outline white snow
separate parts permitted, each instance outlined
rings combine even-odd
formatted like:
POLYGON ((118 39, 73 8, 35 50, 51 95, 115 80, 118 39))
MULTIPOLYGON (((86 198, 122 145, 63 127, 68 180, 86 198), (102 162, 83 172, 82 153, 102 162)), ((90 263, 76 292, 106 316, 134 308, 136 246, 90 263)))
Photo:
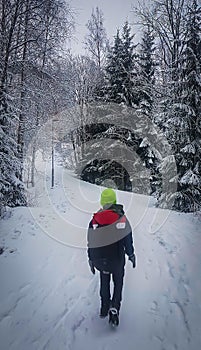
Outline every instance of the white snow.
POLYGON ((180 183, 183 184, 191 184, 195 186, 199 186, 199 177, 195 174, 193 173, 191 169, 189 170, 184 174, 180 180, 180 183))
POLYGON ((199 217, 192 214, 184 214, 153 208, 153 198, 117 191, 118 198, 124 205, 133 228, 137 261, 137 268, 133 269, 129 260, 127 263, 119 328, 113 330, 109 327, 107 319, 99 319, 99 280, 98 271, 93 277, 88 267, 86 248, 86 229, 92 213, 99 208, 100 187, 79 181, 60 166, 56 167, 55 189, 51 189, 50 168, 42 165, 42 159, 38 167, 37 189, 31 196, 37 203, 36 207, 12 209, 0 223, 0 247, 4 247, 4 252, 0 256, 0 349, 5 350, 71 350, 93 349, 100 350, 177 350, 199 350, 201 346, 201 237, 199 217))

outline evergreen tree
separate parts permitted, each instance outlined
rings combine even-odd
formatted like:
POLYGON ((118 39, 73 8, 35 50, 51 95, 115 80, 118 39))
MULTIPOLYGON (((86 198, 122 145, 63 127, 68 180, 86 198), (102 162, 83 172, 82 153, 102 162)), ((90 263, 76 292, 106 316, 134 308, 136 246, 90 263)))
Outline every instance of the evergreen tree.
POLYGON ((134 71, 134 58, 135 60, 134 50, 135 46, 132 42, 133 38, 133 35, 131 35, 131 29, 127 21, 123 28, 122 35, 121 37, 118 29, 117 33, 114 39, 114 44, 112 47, 108 56, 108 60, 106 68, 106 73, 107 85, 106 89, 107 93, 107 100, 118 103, 124 103, 129 106, 133 106, 133 104, 138 103, 138 99, 134 91, 135 76, 134 71))
POLYGON ((123 96, 124 102, 129 106, 133 106, 133 104, 138 104, 138 89, 137 91, 138 82, 137 75, 135 71, 135 61, 137 58, 136 54, 134 52, 135 46, 133 42, 134 35, 131 35, 131 28, 128 23, 127 20, 123 28, 122 35, 122 41, 123 45, 122 50, 122 69, 121 76, 122 80, 123 96))
POLYGON ((25 195, 24 186, 20 179, 21 174, 22 170, 21 168, 22 164, 19 158, 17 147, 17 143, 16 128, 18 120, 13 110, 11 102, 8 96, 5 92, 1 92, 0 99, 0 161, 1 159, 0 166, 1 170, 0 181, 0 214, 4 206, 15 206, 26 205, 26 199, 25 195))
MULTIPOLYGON (((138 72, 137 83, 135 87, 137 91, 137 96, 139 96, 139 102, 140 110, 142 114, 142 118, 146 117, 152 120, 154 119, 156 93, 155 90, 155 75, 156 67, 155 46, 153 32, 150 25, 146 24, 144 28, 143 34, 141 40, 140 48, 138 56, 138 72)), ((140 144, 139 149, 140 147, 139 153, 145 164, 146 168, 150 169, 150 193, 157 193, 159 184, 159 174, 158 167, 159 163, 158 156, 155 152, 155 150, 150 143, 147 138, 144 138, 140 144)))
POLYGON ((141 47, 139 55, 139 80, 140 92, 139 90, 140 98, 140 105, 143 111, 148 117, 152 118, 152 113, 154 102, 154 96, 155 74, 156 67, 155 50, 153 31, 150 26, 151 25, 147 25, 143 33, 141 44, 141 47))
POLYGON ((108 55, 108 62, 106 68, 106 77, 107 81, 106 92, 106 99, 113 102, 120 103, 122 102, 122 88, 120 76, 119 77, 119 72, 121 64, 121 53, 123 45, 122 41, 120 37, 119 30, 117 30, 117 33, 114 39, 114 45, 112 46, 108 55))
POLYGON ((172 84, 173 88, 172 93, 168 107, 166 126, 166 132, 168 139, 171 144, 176 161, 177 169, 177 176, 170 181, 177 183, 177 192, 172 195, 171 191, 162 195, 159 202, 168 203, 169 198, 173 200, 173 209, 179 210, 187 212, 196 210, 200 208, 201 199, 200 184, 201 165, 200 161, 201 153, 201 108, 200 104, 201 98, 201 84, 200 80, 201 68, 201 15, 201 11, 197 4, 197 0, 193 0, 186 20, 186 29, 185 42, 181 44, 185 47, 178 66, 178 70, 174 76, 178 76, 178 80, 174 80, 172 84))
POLYGON ((179 153, 177 157, 178 163, 179 180, 177 198, 175 204, 176 209, 179 209, 185 211, 193 211, 200 208, 201 198, 201 83, 200 79, 201 73, 201 8, 198 7, 197 0, 193 0, 192 5, 189 11, 187 26, 187 30, 186 45, 182 61, 181 84, 182 117, 181 124, 183 127, 183 137, 186 142, 182 145, 180 142, 179 153))

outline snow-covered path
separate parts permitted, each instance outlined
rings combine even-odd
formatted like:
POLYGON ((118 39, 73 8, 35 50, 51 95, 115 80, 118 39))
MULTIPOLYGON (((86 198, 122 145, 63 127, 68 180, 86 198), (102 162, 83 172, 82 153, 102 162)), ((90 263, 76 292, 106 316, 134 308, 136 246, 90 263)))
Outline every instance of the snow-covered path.
POLYGON ((56 188, 48 191, 47 182, 41 195, 38 208, 17 208, 11 211, 12 215, 1 221, 0 247, 4 247, 4 252, 0 256, 0 279, 1 283, 0 294, 0 349, 5 350, 56 350, 79 350, 83 349, 110 350, 134 350, 198 350, 201 346, 201 260, 200 249, 201 245, 200 224, 197 217, 188 214, 170 213, 158 230, 150 230, 154 215, 158 212, 158 218, 164 217, 164 211, 153 208, 149 197, 135 195, 130 203, 130 194, 118 192, 118 197, 127 209, 129 218, 134 228, 135 247, 137 258, 137 269, 133 270, 129 261, 126 266, 125 282, 119 328, 115 330, 110 329, 106 320, 99 319, 99 279, 98 273, 94 276, 89 272, 85 246, 86 227, 92 212, 98 208, 99 188, 86 183, 81 183, 66 172, 57 167, 56 188), (55 228, 62 232, 54 236, 55 228), (73 233, 72 226, 79 223, 73 233), (66 240, 66 234, 71 228, 71 232, 66 240))

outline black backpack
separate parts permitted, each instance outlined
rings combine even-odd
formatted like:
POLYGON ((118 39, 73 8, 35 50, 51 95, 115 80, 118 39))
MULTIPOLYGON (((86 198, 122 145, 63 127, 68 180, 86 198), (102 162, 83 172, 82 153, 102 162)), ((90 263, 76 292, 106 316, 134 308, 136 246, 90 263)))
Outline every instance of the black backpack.
POLYGON ((104 271, 112 273, 116 271, 119 267, 125 264, 125 257, 123 249, 120 249, 120 245, 119 241, 105 247, 93 248, 99 250, 99 254, 96 254, 99 256, 94 257, 92 260, 94 265, 96 269, 100 271, 104 271))

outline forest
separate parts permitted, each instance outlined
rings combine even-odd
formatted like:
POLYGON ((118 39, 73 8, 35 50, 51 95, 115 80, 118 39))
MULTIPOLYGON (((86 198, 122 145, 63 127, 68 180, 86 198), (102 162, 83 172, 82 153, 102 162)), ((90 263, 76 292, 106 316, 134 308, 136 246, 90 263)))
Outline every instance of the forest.
POLYGON ((91 16, 86 24, 87 32, 85 39, 85 55, 74 55, 69 48, 69 41, 73 38, 75 27, 75 14, 70 2, 63 0, 0 0, 0 164, 1 168, 0 181, 0 217, 6 207, 25 206, 29 204, 27 200, 27 189, 35 186, 35 164, 38 150, 45 151, 46 140, 41 144, 38 137, 41 128, 48 125, 53 132, 54 124, 56 137, 55 148, 61 149, 63 144, 71 144, 72 152, 71 167, 85 180, 99 184, 105 173, 115 183, 117 188, 142 193, 155 195, 159 207, 186 212, 195 212, 200 210, 201 204, 201 8, 198 0, 153 0, 151 6, 140 5, 132 10, 137 19, 138 27, 125 20, 123 27, 118 28, 113 39, 109 39, 104 24, 104 14, 99 7, 92 9, 91 16), (100 162, 102 140, 108 151, 100 162), (58 118, 62 119, 62 128, 65 132, 56 131, 58 118), (116 162, 120 142, 125 150, 116 162), (136 42, 135 28, 141 31, 140 42, 136 42))

